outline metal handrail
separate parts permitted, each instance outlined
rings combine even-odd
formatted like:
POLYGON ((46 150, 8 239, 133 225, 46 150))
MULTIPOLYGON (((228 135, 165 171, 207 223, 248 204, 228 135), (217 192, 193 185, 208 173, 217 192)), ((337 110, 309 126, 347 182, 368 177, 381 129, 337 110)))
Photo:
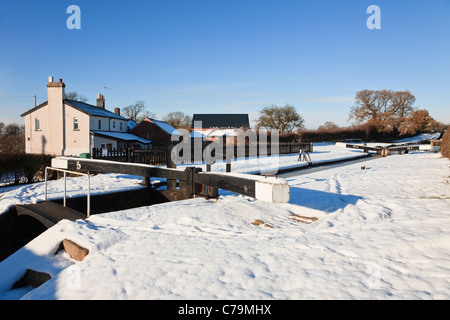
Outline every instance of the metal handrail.
POLYGON ((67 187, 66 183, 67 179, 67 173, 83 176, 87 176, 88 185, 87 190, 87 218, 91 217, 90 216, 90 176, 89 172, 85 173, 75 172, 57 168, 50 167, 46 167, 45 172, 45 202, 47 202, 48 201, 47 192, 48 170, 63 172, 64 174, 64 191, 63 206, 66 207, 66 203, 67 187))

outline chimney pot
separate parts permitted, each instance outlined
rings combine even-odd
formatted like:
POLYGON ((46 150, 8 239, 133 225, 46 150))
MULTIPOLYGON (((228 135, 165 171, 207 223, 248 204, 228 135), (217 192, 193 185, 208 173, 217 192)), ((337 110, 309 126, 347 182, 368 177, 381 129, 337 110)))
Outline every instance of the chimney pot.
POLYGON ((115 108, 115 114, 116 114, 120 116, 120 108, 115 108))
POLYGON ((49 76, 48 81, 50 83, 54 81, 54 78, 51 76, 49 76))
POLYGON ((59 79, 59 82, 62 83, 63 82, 62 79, 59 79))
POLYGON ((105 109, 105 100, 103 96, 104 95, 98 94, 97 103, 97 107, 104 109, 105 109))

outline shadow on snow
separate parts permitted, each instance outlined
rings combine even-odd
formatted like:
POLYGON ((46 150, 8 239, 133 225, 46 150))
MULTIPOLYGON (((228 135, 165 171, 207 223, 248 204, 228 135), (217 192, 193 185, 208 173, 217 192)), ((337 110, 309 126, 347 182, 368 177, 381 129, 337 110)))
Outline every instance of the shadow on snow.
POLYGON ((290 193, 290 201, 289 203, 309 208, 311 209, 323 211, 329 213, 334 212, 339 209, 343 209, 347 206, 351 204, 355 205, 358 201, 363 199, 363 197, 351 195, 346 195, 308 189, 300 188, 295 186, 291 186, 290 193))

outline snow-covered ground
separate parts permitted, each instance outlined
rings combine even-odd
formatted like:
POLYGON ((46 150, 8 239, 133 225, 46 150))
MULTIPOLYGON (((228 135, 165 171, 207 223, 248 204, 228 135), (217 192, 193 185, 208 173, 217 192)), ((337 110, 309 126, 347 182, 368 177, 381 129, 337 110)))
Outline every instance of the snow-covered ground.
MULTIPOLYGON (((364 171, 361 163, 288 178, 291 189, 291 201, 285 204, 272 204, 223 192, 218 201, 195 199, 98 215, 84 221, 64 221, 44 233, 18 252, 0 264, 0 299, 301 299, 450 299, 450 161, 437 154, 415 152, 407 155, 395 155, 368 161, 364 171), (37 289, 9 289, 29 269, 49 273, 53 278, 37 289), (54 254, 63 239, 69 239, 89 249, 90 253, 83 262, 75 262, 64 253, 54 254), (265 222, 256 226, 257 219, 265 222)), ((111 179, 125 179, 116 183, 124 188, 137 187, 138 176, 130 179, 111 175, 111 179)), ((323 157, 356 151, 324 145, 323 157)), ((41 196, 38 184, 28 195, 35 200, 41 196)), ((0 201, 10 201, 16 189, 5 193, 0 201)), ((55 195, 61 190, 56 181, 51 183, 55 195)), ((115 188, 115 183, 103 183, 103 188, 115 188)), ((241 170, 255 170, 248 167, 241 170)))
POLYGON ((440 139, 438 138, 442 135, 441 134, 440 132, 434 132, 432 133, 425 133, 417 135, 412 137, 400 139, 395 141, 395 143, 419 143, 423 141, 433 140, 440 139))

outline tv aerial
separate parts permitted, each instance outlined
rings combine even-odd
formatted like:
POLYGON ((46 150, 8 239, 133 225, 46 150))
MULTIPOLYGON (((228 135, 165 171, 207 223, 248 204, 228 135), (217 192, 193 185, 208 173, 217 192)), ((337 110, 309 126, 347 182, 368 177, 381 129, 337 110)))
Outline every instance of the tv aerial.
POLYGON ((103 89, 103 95, 105 95, 106 90, 109 89, 113 89, 110 87, 105 86, 103 89))

